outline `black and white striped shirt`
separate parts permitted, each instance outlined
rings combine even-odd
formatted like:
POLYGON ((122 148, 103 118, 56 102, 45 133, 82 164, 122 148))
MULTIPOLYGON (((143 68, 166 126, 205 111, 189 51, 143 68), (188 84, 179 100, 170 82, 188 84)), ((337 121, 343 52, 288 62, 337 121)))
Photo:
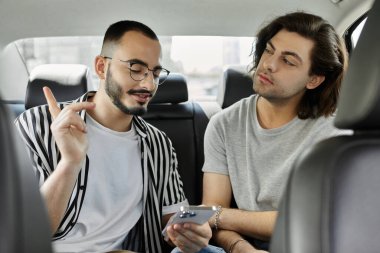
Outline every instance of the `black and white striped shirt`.
MULTIPOLYGON (((161 131, 149 124, 139 117, 135 116, 132 122, 141 141, 141 157, 143 180, 143 213, 141 218, 127 236, 123 248, 139 252, 162 252, 162 248, 163 240, 161 234, 161 229, 162 207, 174 205, 186 200, 183 189, 183 185, 177 170, 177 160, 175 151, 169 138, 161 131)), ((34 169, 39 181, 40 187, 52 173, 56 167, 60 159, 60 153, 50 130, 52 120, 47 104, 29 109, 20 115, 15 122, 18 129, 22 137, 25 142, 31 158, 34 169)), ((89 170, 91 161, 87 157, 79 174, 77 182, 67 207, 67 209, 56 233, 53 237, 53 240, 59 239, 65 236, 72 228, 75 224, 78 218, 85 195, 89 170)), ((95 94, 95 92, 88 92, 73 102, 78 102, 87 101, 87 99, 95 94)), ((80 115, 86 121, 86 112, 81 110, 80 115)), ((71 102, 60 104, 61 109, 71 102)))

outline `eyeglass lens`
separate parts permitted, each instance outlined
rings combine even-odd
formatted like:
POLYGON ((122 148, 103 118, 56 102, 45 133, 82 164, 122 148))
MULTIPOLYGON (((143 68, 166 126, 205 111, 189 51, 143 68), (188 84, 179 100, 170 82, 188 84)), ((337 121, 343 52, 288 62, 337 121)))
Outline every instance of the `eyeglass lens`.
POLYGON ((167 70, 159 68, 153 70, 149 70, 147 66, 137 63, 131 63, 130 66, 131 75, 132 79, 137 80, 135 81, 140 81, 144 79, 149 75, 149 71, 151 71, 153 75, 154 79, 154 82, 158 84, 162 84, 166 79, 168 75, 169 74, 167 70))

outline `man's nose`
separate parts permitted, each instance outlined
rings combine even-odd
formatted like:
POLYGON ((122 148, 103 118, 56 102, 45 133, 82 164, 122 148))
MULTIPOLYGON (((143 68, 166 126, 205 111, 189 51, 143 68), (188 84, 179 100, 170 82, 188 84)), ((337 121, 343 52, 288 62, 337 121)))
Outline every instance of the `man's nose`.
POLYGON ((140 82, 140 86, 141 86, 146 89, 151 91, 156 89, 158 85, 157 85, 152 71, 148 70, 145 74, 145 78, 140 82))
POLYGON ((264 68, 271 72, 275 72, 277 69, 278 62, 277 61, 277 57, 274 55, 272 55, 270 56, 265 59, 263 64, 264 68))

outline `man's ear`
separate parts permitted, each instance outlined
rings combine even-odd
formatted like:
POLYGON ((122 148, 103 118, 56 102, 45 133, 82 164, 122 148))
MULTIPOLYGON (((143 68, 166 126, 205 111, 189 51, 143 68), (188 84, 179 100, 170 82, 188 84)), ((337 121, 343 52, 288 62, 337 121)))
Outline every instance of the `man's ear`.
POLYGON ((104 80, 106 75, 106 59, 104 57, 100 56, 96 56, 95 61, 95 71, 98 76, 100 80, 104 80))
POLYGON ((325 76, 324 76, 315 75, 311 76, 309 81, 306 85, 306 88, 309 89, 314 89, 318 87, 325 79, 325 76))

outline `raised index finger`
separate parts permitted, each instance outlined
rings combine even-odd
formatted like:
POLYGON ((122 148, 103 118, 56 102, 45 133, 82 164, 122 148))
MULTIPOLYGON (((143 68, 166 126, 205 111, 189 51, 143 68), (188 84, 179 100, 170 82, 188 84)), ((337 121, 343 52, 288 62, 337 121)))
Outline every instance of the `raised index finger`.
POLYGON ((61 111, 62 110, 58 107, 57 102, 50 88, 45 86, 44 88, 43 86, 43 91, 47 102, 49 107, 49 110, 54 120, 57 116, 58 116, 61 111))

